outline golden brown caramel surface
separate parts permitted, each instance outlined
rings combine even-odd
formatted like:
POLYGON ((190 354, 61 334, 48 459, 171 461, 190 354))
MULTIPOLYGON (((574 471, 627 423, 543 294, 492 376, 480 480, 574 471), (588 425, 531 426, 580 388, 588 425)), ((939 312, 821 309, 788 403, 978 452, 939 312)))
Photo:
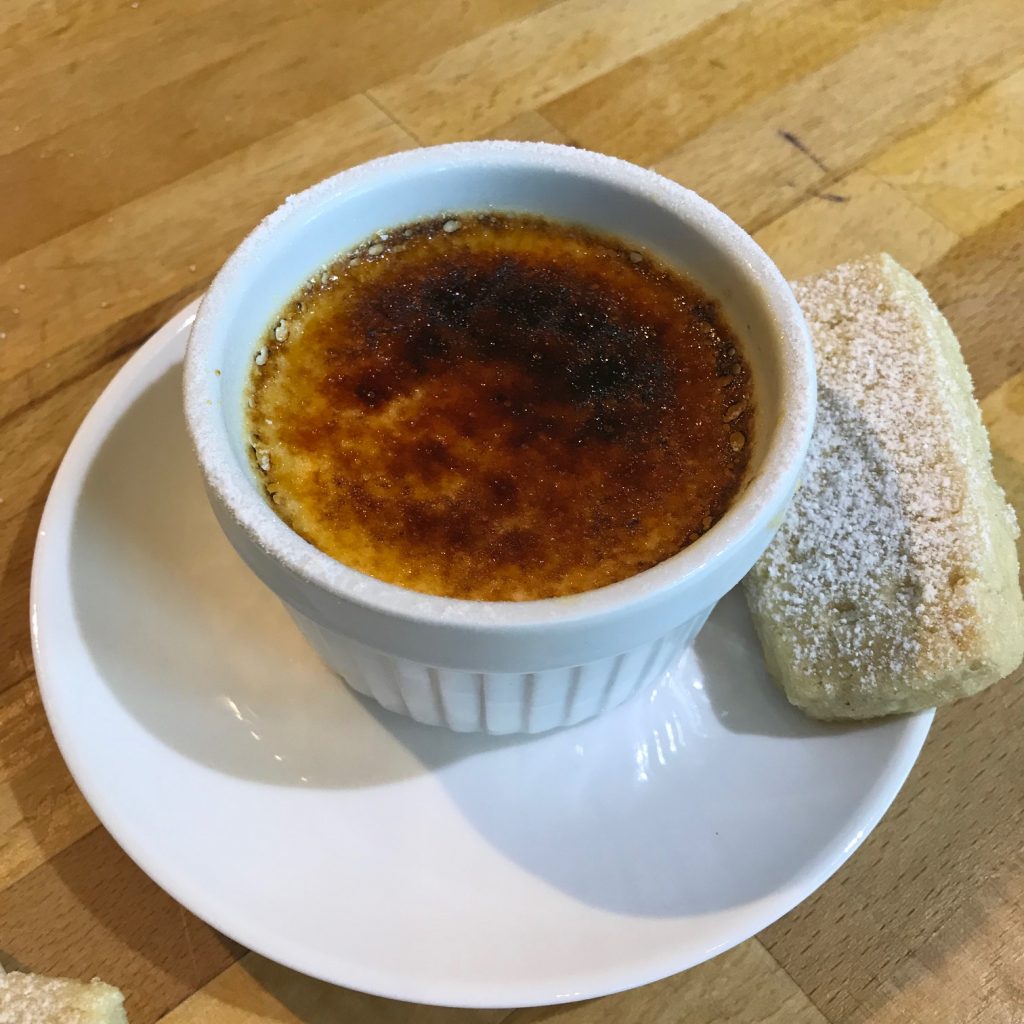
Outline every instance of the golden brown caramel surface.
POLYGON ((748 368, 716 303, 691 282, 648 256, 577 227, 517 215, 464 214, 397 228, 348 252, 307 285, 270 327, 253 369, 249 416, 254 465, 278 514, 307 540, 347 565, 382 579, 424 592, 471 599, 520 600, 576 593, 627 578, 671 556, 714 524, 737 491, 748 457, 753 416, 748 368))

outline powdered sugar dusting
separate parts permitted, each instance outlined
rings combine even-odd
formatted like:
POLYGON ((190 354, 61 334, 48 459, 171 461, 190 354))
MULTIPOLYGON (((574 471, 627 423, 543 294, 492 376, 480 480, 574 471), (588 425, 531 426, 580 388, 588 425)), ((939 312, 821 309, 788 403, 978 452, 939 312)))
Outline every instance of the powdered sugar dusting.
POLYGON ((826 697, 852 678, 866 691, 899 675, 915 676, 956 660, 971 638, 984 546, 984 524, 968 494, 972 485, 970 441, 957 425, 957 384, 943 370, 937 321, 922 317, 891 282, 894 272, 919 291, 911 301, 927 300, 919 286, 886 256, 849 264, 793 287, 811 328, 818 361, 819 385, 818 419, 801 488, 779 533, 751 577, 751 598, 791 639, 795 673, 820 677, 826 697))
POLYGON ((122 996, 118 990, 95 979, 87 984, 67 979, 46 977, 16 972, 4 975, 0 971, 0 1020, 6 1024, 53 1024, 60 1021, 69 1024, 117 1024, 125 1021, 122 996))

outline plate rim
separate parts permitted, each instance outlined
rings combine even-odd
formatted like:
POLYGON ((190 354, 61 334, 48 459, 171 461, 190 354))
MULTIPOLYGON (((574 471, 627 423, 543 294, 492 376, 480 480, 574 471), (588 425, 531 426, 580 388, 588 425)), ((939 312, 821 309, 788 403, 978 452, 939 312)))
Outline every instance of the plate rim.
POLYGON ((64 547, 69 553, 74 512, 91 459, 109 431, 112 412, 124 392, 131 392, 147 366, 160 358, 190 324, 200 303, 198 298, 173 315, 139 347, 111 379, 85 415, 63 457, 45 502, 34 548, 30 588, 30 628, 34 666, 46 716, 67 768, 99 822, 130 858, 154 883, 198 917, 251 952, 321 981, 389 999, 454 1008, 500 1009, 552 1005, 608 995, 657 981, 689 969, 749 939, 796 907, 826 882, 862 844, 891 805, 916 762, 934 719, 934 708, 908 716, 885 771, 862 798, 863 814, 850 822, 851 837, 838 833, 807 870, 787 885, 762 898, 729 938, 707 949, 698 959, 673 957, 669 951, 643 960, 640 968, 633 960, 612 976, 606 967, 595 974, 567 979, 564 987, 583 985, 579 990, 559 993, 538 990, 537 983, 518 982, 499 989, 489 983, 486 995, 465 981, 445 977, 426 991, 416 979, 410 985, 398 977, 374 978, 364 965, 348 962, 349 972, 332 970, 324 963, 311 964, 261 935, 253 935, 212 899, 176 876, 137 839, 131 827, 90 774, 88 759, 75 745, 75 727, 62 712, 56 679, 60 669, 46 652, 45 577, 54 570, 66 571, 67 560, 52 564, 57 555, 53 540, 64 526, 64 547))

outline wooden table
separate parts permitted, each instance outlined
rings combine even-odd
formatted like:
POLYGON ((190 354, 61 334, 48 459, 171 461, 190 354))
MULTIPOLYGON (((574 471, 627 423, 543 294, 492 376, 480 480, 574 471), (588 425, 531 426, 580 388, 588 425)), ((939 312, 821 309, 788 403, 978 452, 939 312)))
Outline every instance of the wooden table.
POLYGON ((819 893, 757 938, 699 968, 631 993, 558 1009, 473 1012, 413 1007, 322 985, 245 952, 187 913, 130 864, 93 816, 65 770, 42 713, 29 647, 28 580, 37 523, 54 471, 83 414, 137 345, 203 287, 244 233, 285 195, 357 161, 418 144, 487 136, 572 142, 646 164, 697 189, 747 227, 790 276, 884 247, 922 277, 960 336, 992 434, 998 477, 1024 513, 1024 13, 1020 0, 492 0, 320 4, 274 0, 6 0, 0 11, 0 562, 0 944, 5 964, 83 978, 98 974, 123 988, 133 1022, 530 1021, 727 1021, 784 1024, 1024 1022, 1024 689, 1016 678, 940 714, 918 765, 890 813, 860 851, 819 893))

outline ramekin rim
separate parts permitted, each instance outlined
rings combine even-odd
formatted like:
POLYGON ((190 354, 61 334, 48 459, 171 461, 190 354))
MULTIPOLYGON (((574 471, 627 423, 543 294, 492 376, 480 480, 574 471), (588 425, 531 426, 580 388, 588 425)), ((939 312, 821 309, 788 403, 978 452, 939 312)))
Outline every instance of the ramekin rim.
POLYGON ((304 581, 339 598, 399 619, 472 629, 500 626, 515 630, 602 617, 703 578, 745 537, 773 524, 794 490, 813 428, 816 390, 814 356, 805 320, 781 272, 748 233, 717 208, 685 186, 621 159, 577 148, 538 142, 487 141, 455 143, 402 151, 349 168, 294 195, 263 219, 231 254, 211 284, 198 309, 188 343, 184 368, 184 405, 189 434, 208 485, 255 543, 275 560, 304 581), (703 231, 735 263, 743 266, 772 316, 776 344, 787 372, 783 376, 779 419, 758 469, 718 523, 700 539, 651 568, 616 583, 574 595, 525 601, 479 601, 429 595, 370 577, 338 561, 301 538, 277 516, 235 458, 223 419, 211 355, 216 341, 220 309, 235 288, 242 286, 250 264, 277 233, 299 221, 307 221, 342 195, 391 173, 470 163, 496 167, 548 167, 596 178, 656 201, 674 215, 703 231))

